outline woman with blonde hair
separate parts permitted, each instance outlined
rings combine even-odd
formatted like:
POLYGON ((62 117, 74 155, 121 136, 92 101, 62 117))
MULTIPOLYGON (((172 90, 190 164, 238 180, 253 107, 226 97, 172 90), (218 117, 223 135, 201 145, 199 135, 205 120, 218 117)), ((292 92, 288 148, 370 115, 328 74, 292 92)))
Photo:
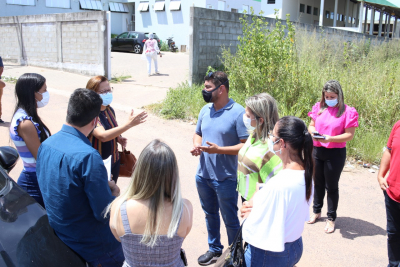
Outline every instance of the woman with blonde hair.
POLYGON ((238 157, 238 189, 243 201, 250 200, 255 192, 257 183, 266 183, 282 169, 282 162, 278 156, 272 151, 272 143, 268 141, 268 135, 273 129, 279 118, 277 105, 275 99, 270 95, 266 93, 261 93, 247 98, 245 102, 246 104, 245 113, 243 116, 244 123, 251 134, 239 152, 238 157))
POLYGON ((125 148, 128 140, 120 135, 129 129, 146 121, 147 113, 143 112, 135 116, 134 115, 133 109, 127 121, 123 125, 119 126, 116 119, 115 111, 110 105, 113 99, 112 89, 106 77, 102 76, 95 76, 89 80, 86 86, 87 89, 94 91, 99 94, 103 101, 100 114, 99 114, 97 126, 89 137, 89 139, 93 147, 98 150, 103 159, 107 159, 111 154, 112 158, 112 164, 111 169, 112 179, 117 183, 120 167, 120 162, 117 143, 120 143, 123 148, 125 148))
POLYGON ((179 267, 184 266, 180 253, 183 241, 191 230, 193 209, 189 200, 182 199, 177 162, 174 152, 168 145, 158 140, 154 140, 144 148, 138 159, 130 184, 125 192, 111 203, 107 209, 106 215, 110 212, 110 228, 116 239, 122 243, 125 259, 125 266, 133 267, 137 266, 144 267, 149 266, 179 267))

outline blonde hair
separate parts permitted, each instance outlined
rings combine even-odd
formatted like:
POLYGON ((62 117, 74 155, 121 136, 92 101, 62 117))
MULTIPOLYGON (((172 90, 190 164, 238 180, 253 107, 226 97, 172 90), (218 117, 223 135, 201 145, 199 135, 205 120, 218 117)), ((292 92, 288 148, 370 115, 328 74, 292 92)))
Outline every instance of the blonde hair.
POLYGON ((169 226, 167 236, 172 239, 177 230, 181 216, 183 203, 182 199, 177 162, 175 155, 171 148, 166 144, 157 139, 148 144, 141 153, 136 163, 130 184, 124 193, 115 199, 107 208, 105 216, 109 213, 112 207, 114 210, 111 226, 116 229, 119 210, 122 204, 129 199, 140 200, 149 200, 149 207, 148 218, 141 242, 152 247, 156 245, 160 230, 165 201, 171 200, 172 206, 172 213, 171 222, 169 226))
POLYGON ((264 143, 267 140, 269 131, 272 131, 276 123, 279 119, 277 104, 275 99, 270 95, 266 93, 262 93, 255 95, 248 98, 245 101, 246 106, 251 110, 254 115, 256 119, 256 130, 254 131, 256 138, 260 140, 264 143), (263 119, 263 123, 261 126, 259 120, 261 118, 263 119))
POLYGON ((85 88, 96 92, 97 94, 99 89, 100 83, 107 81, 109 80, 106 77, 102 76, 93 76, 88 82, 85 88))
POLYGON ((322 92, 322 96, 320 102, 320 109, 318 113, 318 115, 322 113, 328 106, 325 102, 325 92, 330 92, 334 93, 338 95, 338 111, 336 115, 337 118, 341 117, 344 112, 345 112, 345 108, 343 92, 340 83, 336 80, 329 80, 324 86, 322 92))

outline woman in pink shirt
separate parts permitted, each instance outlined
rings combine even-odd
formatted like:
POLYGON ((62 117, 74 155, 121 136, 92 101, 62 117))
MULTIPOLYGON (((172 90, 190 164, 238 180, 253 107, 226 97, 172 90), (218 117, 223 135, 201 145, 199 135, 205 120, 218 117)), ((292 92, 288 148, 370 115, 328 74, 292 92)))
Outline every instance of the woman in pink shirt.
POLYGON ((149 39, 145 42, 143 50, 143 54, 145 54, 148 64, 148 76, 151 76, 151 62, 153 59, 155 68, 155 74, 159 74, 158 70, 157 55, 159 53, 161 58, 160 50, 158 46, 157 41, 158 40, 154 39, 154 34, 152 33, 149 34, 149 39))
POLYGON ((330 80, 323 87, 321 100, 314 105, 311 112, 307 115, 312 118, 308 129, 313 137, 314 143, 314 149, 313 154, 315 161, 315 174, 314 197, 313 212, 308 223, 313 225, 321 216, 321 212, 326 188, 328 208, 325 230, 326 233, 332 233, 335 229, 336 211, 338 206, 339 196, 339 179, 345 163, 346 157, 346 142, 353 139, 356 127, 358 127, 358 114, 355 108, 345 105, 342 89, 340 83, 335 80, 330 80))

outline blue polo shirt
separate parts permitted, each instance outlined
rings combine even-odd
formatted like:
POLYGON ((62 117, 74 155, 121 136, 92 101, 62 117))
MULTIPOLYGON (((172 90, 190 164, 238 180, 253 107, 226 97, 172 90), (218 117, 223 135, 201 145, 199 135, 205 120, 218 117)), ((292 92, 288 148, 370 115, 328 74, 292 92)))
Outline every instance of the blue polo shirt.
MULTIPOLYGON (((217 144, 219 146, 233 146, 239 144, 241 139, 248 139, 248 131, 245 126, 243 120, 244 109, 241 105, 230 99, 228 103, 220 110, 216 111, 212 103, 205 105, 202 109, 199 114, 196 130, 196 134, 202 137, 202 146, 207 146, 206 141, 217 144)), ((200 156, 200 161, 197 170, 197 175, 203 178, 221 181, 228 179, 237 179, 237 167, 238 161, 236 155, 216 154, 210 154, 203 152, 200 156)))
POLYGON ((97 259, 106 253, 114 250, 122 246, 112 234, 109 225, 109 218, 104 218, 103 211, 114 199, 109 188, 106 170, 100 155, 91 145, 87 137, 71 126, 63 125, 61 131, 51 136, 41 144, 38 151, 36 172, 40 189, 45 203, 50 225, 55 231, 58 237, 68 246, 89 262, 97 259))

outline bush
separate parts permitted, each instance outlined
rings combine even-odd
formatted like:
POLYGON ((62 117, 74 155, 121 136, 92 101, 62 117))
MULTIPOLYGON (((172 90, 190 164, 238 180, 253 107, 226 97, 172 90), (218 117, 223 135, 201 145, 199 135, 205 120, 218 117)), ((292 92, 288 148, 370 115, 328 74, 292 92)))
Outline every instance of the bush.
POLYGON ((116 38, 118 35, 119 34, 111 34, 111 38, 116 38))
POLYGON ((160 40, 160 50, 163 51, 169 51, 169 48, 168 43, 169 42, 160 40))
MULTIPOLYGON (((278 102, 280 116, 293 115, 301 118, 308 124, 310 120, 307 114, 315 103, 320 100, 322 89, 326 81, 333 79, 340 81, 344 92, 345 103, 356 108, 360 116, 359 121, 360 125, 357 129, 354 139, 348 143, 348 155, 360 159, 375 163, 380 160, 385 143, 395 122, 400 119, 400 83, 396 82, 400 74, 400 42, 394 41, 381 43, 362 40, 349 42, 338 36, 326 38, 325 33, 310 33, 295 29, 287 18, 286 27, 279 21, 269 29, 263 17, 249 17, 245 15, 241 21, 243 29, 243 36, 239 37, 240 43, 234 56, 226 48, 222 55, 222 64, 229 77, 230 83, 230 97, 242 105, 247 97, 261 92, 266 92, 272 95, 278 102)), ((201 85, 188 86, 188 84, 182 84, 178 88, 170 90, 161 108, 161 114, 167 118, 175 118, 196 117, 204 104, 200 91, 201 85)))

